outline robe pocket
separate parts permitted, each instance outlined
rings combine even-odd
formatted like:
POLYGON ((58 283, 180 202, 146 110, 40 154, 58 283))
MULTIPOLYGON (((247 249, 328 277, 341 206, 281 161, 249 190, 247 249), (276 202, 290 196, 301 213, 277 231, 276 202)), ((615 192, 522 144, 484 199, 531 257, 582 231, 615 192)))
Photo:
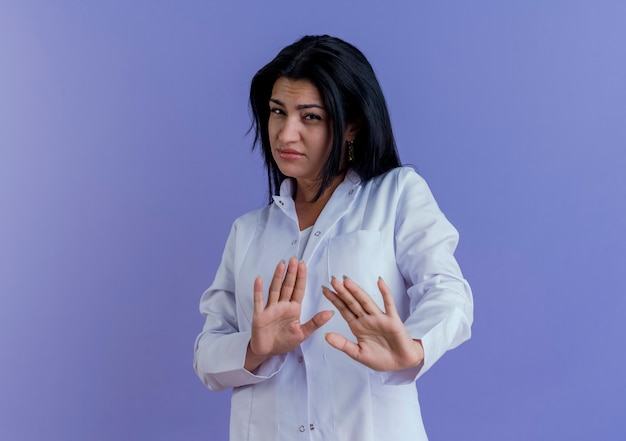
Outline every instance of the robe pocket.
POLYGON ((365 290, 374 300, 380 308, 384 310, 381 294, 377 286, 377 281, 382 269, 381 264, 383 249, 380 231, 360 230, 354 232, 333 237, 330 241, 328 249, 328 277, 334 276, 338 278, 345 276, 349 277, 365 290))

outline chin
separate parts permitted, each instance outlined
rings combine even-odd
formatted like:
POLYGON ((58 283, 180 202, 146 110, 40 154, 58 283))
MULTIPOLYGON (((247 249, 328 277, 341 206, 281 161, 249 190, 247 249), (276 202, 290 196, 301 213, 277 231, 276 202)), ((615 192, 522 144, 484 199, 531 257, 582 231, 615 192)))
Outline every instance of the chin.
POLYGON ((278 162, 277 163, 278 168, 282 174, 288 177, 297 179, 302 173, 299 167, 287 164, 282 164, 278 162))

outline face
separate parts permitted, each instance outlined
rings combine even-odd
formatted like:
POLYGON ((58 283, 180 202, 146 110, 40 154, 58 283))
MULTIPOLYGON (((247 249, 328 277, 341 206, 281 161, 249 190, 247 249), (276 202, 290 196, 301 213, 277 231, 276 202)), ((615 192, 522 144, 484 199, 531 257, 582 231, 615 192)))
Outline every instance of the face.
POLYGON ((273 157, 281 172, 285 175, 296 179, 299 184, 314 184, 320 176, 322 169, 330 154, 333 138, 330 118, 324 106, 324 102, 317 88, 309 80, 292 80, 281 76, 274 84, 269 104, 270 112, 268 125, 269 139, 273 157))

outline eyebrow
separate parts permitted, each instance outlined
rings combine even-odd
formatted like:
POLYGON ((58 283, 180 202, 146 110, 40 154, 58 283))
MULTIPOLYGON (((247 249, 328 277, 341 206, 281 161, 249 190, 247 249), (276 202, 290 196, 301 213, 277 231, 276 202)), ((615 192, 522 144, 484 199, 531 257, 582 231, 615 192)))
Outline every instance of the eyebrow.
MULTIPOLYGON (((322 106, 317 104, 301 104, 296 106, 296 110, 300 110, 312 108, 318 108, 324 110, 326 109, 322 106)), ((285 107, 284 103, 279 100, 274 98, 270 98, 270 101, 278 105, 285 107)))

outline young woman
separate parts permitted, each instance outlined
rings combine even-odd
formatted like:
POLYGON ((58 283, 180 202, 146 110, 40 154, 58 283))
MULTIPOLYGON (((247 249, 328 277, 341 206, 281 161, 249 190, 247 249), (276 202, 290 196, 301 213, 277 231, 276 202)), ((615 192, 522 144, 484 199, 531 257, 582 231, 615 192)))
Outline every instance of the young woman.
POLYGON ((231 440, 426 440, 414 381, 448 350, 469 338, 473 312, 471 292, 453 256, 459 235, 439 209, 425 181, 410 168, 400 166, 385 100, 371 65, 356 47, 330 36, 308 36, 287 47, 254 76, 249 99, 254 117, 255 143, 261 147, 268 173, 270 204, 235 220, 213 283, 201 298, 200 309, 207 321, 195 343, 194 367, 201 380, 212 390, 233 388, 230 428, 231 440))

